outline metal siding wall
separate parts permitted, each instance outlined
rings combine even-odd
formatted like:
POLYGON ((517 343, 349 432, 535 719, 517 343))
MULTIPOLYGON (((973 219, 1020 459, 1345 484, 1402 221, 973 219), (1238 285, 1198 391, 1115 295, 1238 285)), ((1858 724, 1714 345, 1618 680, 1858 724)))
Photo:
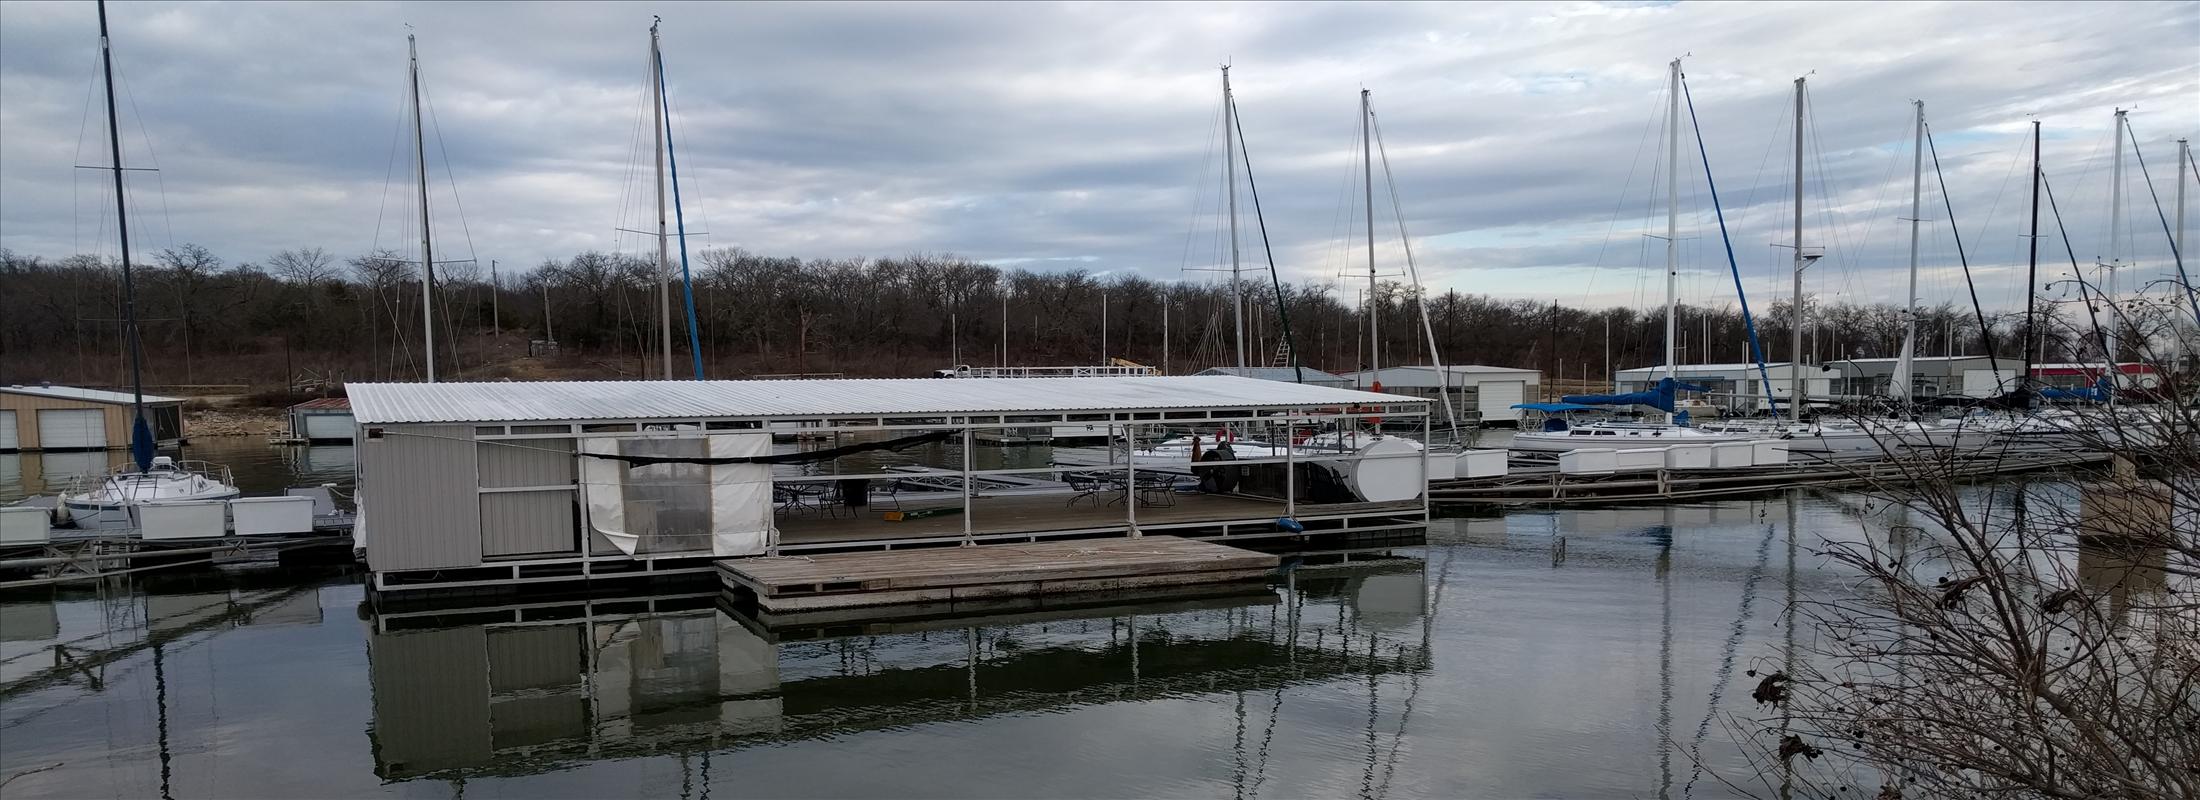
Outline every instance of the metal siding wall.
POLYGON ((370 529, 367 540, 369 566, 377 571, 478 566, 482 553, 480 501, 477 495, 477 453, 471 426, 375 426, 387 431, 383 438, 363 440, 359 446, 360 488, 365 494, 370 529))
POLYGON ((505 556, 535 554, 578 553, 576 498, 571 491, 547 491, 481 494, 479 499, 481 527, 482 556, 505 556))
POLYGON ((571 485, 575 482, 576 466, 573 439, 483 441, 479 445, 479 485, 484 488, 500 488, 571 485))

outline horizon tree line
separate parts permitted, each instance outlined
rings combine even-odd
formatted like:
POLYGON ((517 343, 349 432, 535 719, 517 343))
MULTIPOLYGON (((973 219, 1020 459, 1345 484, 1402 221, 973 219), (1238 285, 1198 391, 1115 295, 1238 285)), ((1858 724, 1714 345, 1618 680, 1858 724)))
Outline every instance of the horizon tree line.
MULTIPOLYGON (((877 258, 803 259, 728 248, 701 251, 693 274, 697 328, 707 377, 836 372, 854 376, 919 376, 953 364, 1062 365, 1122 358, 1183 374, 1237 363, 1228 282, 1171 282, 1138 276, 1006 269, 946 253, 877 258)), ((420 380, 425 373, 418 266, 387 250, 344 259, 318 246, 283 250, 257 262, 228 262, 204 246, 189 243, 156 252, 135 274, 148 385, 420 380)), ((510 367, 532 340, 557 339, 556 374, 591 373, 604 377, 657 377, 660 365, 656 268, 646 257, 588 250, 491 283, 476 264, 438 265, 434 292, 438 373, 445 380, 537 377, 510 367)), ((1553 379, 1601 383, 1615 370, 1663 363, 1663 308, 1584 308, 1450 291, 1427 295, 1425 332, 1413 286, 1386 281, 1374 292, 1381 365, 1427 364, 1432 337, 1443 363, 1533 367, 1553 379)), ((89 254, 52 259, 0 251, 0 381, 114 385, 126 382, 119 265, 89 254)), ((1314 282, 1244 282, 1247 365, 1290 364, 1282 349, 1286 324, 1298 364, 1341 374, 1368 364, 1367 319, 1358 297, 1341 298, 1314 282)), ((1809 324, 1802 333, 1807 362, 1893 356, 1900 347, 1904 314, 1897 306, 1809 298, 1809 324)), ((1682 306, 1676 322, 1681 363, 1748 362, 1744 324, 1737 309, 1682 306)), ((1971 309, 1943 303, 1918 309, 1918 356, 1983 354, 1986 342, 1971 309)), ((2042 360, 2081 360, 2089 352, 2080 312, 2041 302, 2042 360)), ((1772 302, 1755 322, 1767 361, 1784 361, 1791 329, 1786 300, 1772 302)), ((2003 312, 1986 318, 1997 356, 2020 357, 2024 314, 2003 312)), ((674 308, 675 377, 689 377, 685 314, 674 308)))

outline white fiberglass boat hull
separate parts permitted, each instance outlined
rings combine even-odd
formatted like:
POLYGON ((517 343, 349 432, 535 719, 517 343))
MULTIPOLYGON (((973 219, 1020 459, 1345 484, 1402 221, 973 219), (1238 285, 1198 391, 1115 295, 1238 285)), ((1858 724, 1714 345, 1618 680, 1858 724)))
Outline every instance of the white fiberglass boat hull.
POLYGON ((1716 432, 1676 425, 1623 423, 1593 423, 1571 427, 1563 431, 1533 431, 1516 434, 1509 446, 1511 450, 1537 452, 1562 452, 1586 449, 1629 449, 1690 444, 1711 444, 1760 440, 1766 438, 1763 434, 1716 432))
POLYGON ((219 501, 233 499, 242 494, 232 483, 178 465, 166 457, 157 457, 146 471, 127 470, 110 475, 94 490, 64 495, 63 505, 72 523, 79 528, 126 528, 132 526, 131 507, 150 502, 198 501, 219 501))

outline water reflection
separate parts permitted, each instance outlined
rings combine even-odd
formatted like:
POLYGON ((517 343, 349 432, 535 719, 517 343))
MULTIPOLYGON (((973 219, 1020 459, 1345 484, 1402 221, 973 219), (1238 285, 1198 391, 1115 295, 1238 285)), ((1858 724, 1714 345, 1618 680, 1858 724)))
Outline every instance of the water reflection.
MULTIPOLYGON (((230 467, 238 484, 248 494, 275 494, 288 487, 335 483, 347 495, 354 480, 355 448, 350 445, 310 446, 271 446, 258 437, 203 437, 184 447, 162 450, 161 455, 199 460, 230 467)), ((0 506, 32 495, 50 495, 65 492, 78 477, 100 477, 128 462, 127 451, 99 451, 0 453, 0 506)))
POLYGON ((719 607, 715 586, 652 597, 515 603, 450 610, 366 609, 356 579, 269 571, 115 582, 0 600, 0 779, 57 764, 9 783, 7 796, 701 796, 711 792, 772 796, 1710 797, 1736 794, 1722 780, 1754 775, 1721 714, 1755 718, 1744 669, 1777 664, 1783 650, 1782 587, 1821 597, 1851 590, 1853 580, 1806 556, 1784 564, 1790 512, 1803 550, 1870 531, 1825 498, 1809 496, 1668 508, 1521 512, 1432 523, 1426 548, 1304 558, 1271 586, 1250 594, 1191 596, 1097 608, 1026 608, 979 618, 921 614, 887 623, 773 619, 719 607))
POLYGON ((2080 583, 2093 595, 2107 597, 2109 619, 2119 622, 2127 621, 2134 613, 2135 602, 2142 607, 2165 598, 2169 590, 2167 568, 2169 549, 2165 546, 2138 541, 2101 536, 2078 537, 2077 573, 2080 583))
POLYGON ((1428 670, 1424 566, 1417 558, 1308 566, 1277 590, 1193 595, 1162 603, 1067 609, 1039 609, 977 617, 910 618, 890 623, 776 625, 738 608, 721 608, 715 591, 625 601, 586 601, 377 616, 368 637, 375 774, 387 780, 459 780, 545 772, 584 762, 653 753, 718 751, 926 724, 1186 696, 1280 695, 1287 685, 1428 670))

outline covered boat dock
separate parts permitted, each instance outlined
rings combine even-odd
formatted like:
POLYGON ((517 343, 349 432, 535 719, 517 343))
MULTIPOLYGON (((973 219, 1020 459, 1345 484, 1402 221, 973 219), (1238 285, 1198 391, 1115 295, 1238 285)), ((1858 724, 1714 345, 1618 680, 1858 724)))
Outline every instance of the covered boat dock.
POLYGON ((360 540, 378 593, 709 573, 719 560, 754 556, 989 544, 1160 533, 1213 542, 1417 530, 1426 525, 1429 456, 1416 446, 1326 452, 1280 447, 1281 456, 1238 459, 1206 450, 1200 463, 1162 469, 1127 453, 1170 437, 1219 435, 1298 441, 1320 431, 1354 428, 1370 417, 1428 428, 1425 399, 1224 376, 934 380, 907 379, 389 384, 354 384, 349 388, 357 427, 360 540), (1101 465, 1054 463, 1041 448, 991 449, 977 444, 980 432, 1013 433, 1070 424, 1099 426, 1123 457, 1101 465), (790 426, 815 435, 775 444, 769 431, 790 426))

